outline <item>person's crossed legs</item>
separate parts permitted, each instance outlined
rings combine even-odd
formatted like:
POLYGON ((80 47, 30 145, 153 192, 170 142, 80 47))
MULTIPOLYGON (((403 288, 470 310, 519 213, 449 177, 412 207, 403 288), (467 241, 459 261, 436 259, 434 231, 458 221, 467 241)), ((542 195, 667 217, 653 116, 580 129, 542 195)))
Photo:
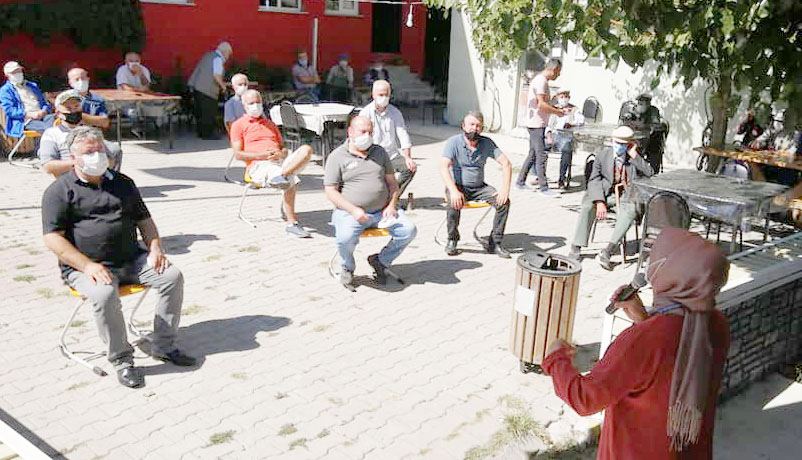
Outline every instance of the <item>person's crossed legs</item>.
POLYGON ((258 161, 253 163, 250 170, 251 179, 262 186, 271 186, 283 189, 282 208, 287 224, 286 231, 291 235, 304 238, 312 236, 300 226, 295 211, 295 201, 297 185, 301 182, 298 174, 308 165, 313 149, 308 145, 303 145, 289 154, 281 163, 270 161, 258 161))

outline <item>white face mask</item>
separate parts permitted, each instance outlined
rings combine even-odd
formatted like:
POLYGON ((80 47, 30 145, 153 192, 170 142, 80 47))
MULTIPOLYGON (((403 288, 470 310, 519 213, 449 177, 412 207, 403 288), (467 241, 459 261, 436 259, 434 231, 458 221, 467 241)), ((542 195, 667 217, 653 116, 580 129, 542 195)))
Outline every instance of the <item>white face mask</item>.
POLYGON ((373 143, 372 135, 366 132, 359 136, 351 139, 351 142, 354 147, 360 151, 367 151, 368 149, 373 143))
POLYGON ((246 85, 235 85, 234 88, 235 93, 237 96, 241 96, 248 88, 248 87, 247 83, 246 85))
POLYGON ((306 59, 299 59, 298 62, 302 67, 306 67, 308 63, 308 60, 306 59))
POLYGON ((342 60, 343 61, 339 61, 339 65, 343 68, 346 68, 348 65, 348 61, 342 60))
POLYGON ((17 72, 15 73, 10 74, 12 75, 8 75, 8 79, 12 84, 17 85, 21 84, 24 80, 24 74, 21 72, 17 72))
POLYGON ((94 153, 82 155, 83 166, 81 168, 81 172, 88 176, 98 177, 102 175, 107 171, 109 164, 108 158, 105 152, 92 152, 94 153))
POLYGON ((381 107, 385 107, 389 104, 390 98, 387 96, 379 96, 374 99, 374 100, 377 106, 381 107))
POLYGON ((783 130, 784 126, 784 121, 774 120, 773 121, 773 126, 774 130, 779 131, 783 130))
POLYGON ((127 62, 128 67, 132 70, 136 67, 140 66, 140 62, 127 62))
POLYGON ((561 97, 557 99, 557 103, 558 107, 564 107, 568 106, 569 100, 570 99, 563 97, 561 97))
POLYGON ((264 111, 262 103, 253 103, 245 106, 246 113, 250 116, 254 118, 258 118, 262 116, 264 111))
POLYGON ((89 85, 89 80, 87 79, 80 79, 71 83, 71 87, 75 90, 81 93, 84 93, 88 91, 89 85))

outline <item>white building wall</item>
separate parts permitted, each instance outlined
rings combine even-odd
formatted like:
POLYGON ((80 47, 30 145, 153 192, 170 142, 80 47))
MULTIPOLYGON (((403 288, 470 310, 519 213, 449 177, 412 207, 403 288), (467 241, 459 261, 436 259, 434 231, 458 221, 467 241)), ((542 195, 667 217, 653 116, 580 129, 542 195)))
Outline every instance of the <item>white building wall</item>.
MULTIPOLYGON (((572 103, 580 107, 587 97, 596 96, 602 108, 604 123, 616 123, 621 104, 645 92, 653 96, 652 104, 657 106, 670 125, 670 132, 667 139, 665 163, 691 167, 698 155, 691 149, 700 145, 707 118, 705 114, 705 92, 707 85, 699 78, 689 90, 681 84, 674 85, 674 78, 663 76, 657 88, 650 90, 650 82, 655 74, 654 67, 648 65, 634 72, 623 61, 615 71, 605 68, 603 64, 584 61, 577 56, 577 46, 570 42, 561 58, 563 65, 561 76, 549 84, 555 87, 566 87, 571 90, 572 103)), ((513 65, 502 68, 488 68, 483 65, 473 44, 470 24, 465 14, 454 10, 452 16, 447 119, 450 124, 458 124, 465 111, 479 108, 485 115, 486 129, 526 136, 523 129, 516 129, 516 106, 523 69, 513 65)), ((735 123, 730 121, 730 132, 735 123)))

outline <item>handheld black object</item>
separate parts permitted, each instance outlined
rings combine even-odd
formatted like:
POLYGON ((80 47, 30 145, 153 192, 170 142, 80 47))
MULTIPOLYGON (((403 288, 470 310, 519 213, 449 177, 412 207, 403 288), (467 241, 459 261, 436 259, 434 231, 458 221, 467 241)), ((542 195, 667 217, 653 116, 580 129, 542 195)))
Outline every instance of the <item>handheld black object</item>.
POLYGON ((631 297, 647 284, 647 281, 643 273, 638 273, 633 279, 631 283, 626 286, 615 299, 612 300, 605 310, 607 314, 613 314, 616 309, 615 302, 626 300, 631 297))

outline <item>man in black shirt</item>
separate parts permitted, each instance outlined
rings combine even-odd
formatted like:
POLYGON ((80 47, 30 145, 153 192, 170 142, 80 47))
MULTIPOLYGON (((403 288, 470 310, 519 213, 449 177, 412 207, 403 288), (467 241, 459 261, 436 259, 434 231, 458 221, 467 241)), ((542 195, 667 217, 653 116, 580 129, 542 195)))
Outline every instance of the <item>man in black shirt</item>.
POLYGON ((183 291, 182 273, 165 258, 157 229, 133 181, 123 174, 109 170, 101 131, 91 127, 75 127, 65 141, 74 162, 73 168, 59 177, 44 193, 42 207, 44 242, 58 257, 63 278, 71 286, 94 303, 94 314, 101 337, 108 347, 108 359, 114 366, 121 384, 133 388, 144 387, 144 378, 140 369, 133 367, 133 350, 127 339, 118 291, 119 284, 143 284, 155 288, 159 297, 156 313, 152 343, 152 357, 184 366, 195 365, 195 360, 175 348, 174 341, 179 322, 183 291), (141 247, 137 241, 138 228, 148 248, 141 247))

